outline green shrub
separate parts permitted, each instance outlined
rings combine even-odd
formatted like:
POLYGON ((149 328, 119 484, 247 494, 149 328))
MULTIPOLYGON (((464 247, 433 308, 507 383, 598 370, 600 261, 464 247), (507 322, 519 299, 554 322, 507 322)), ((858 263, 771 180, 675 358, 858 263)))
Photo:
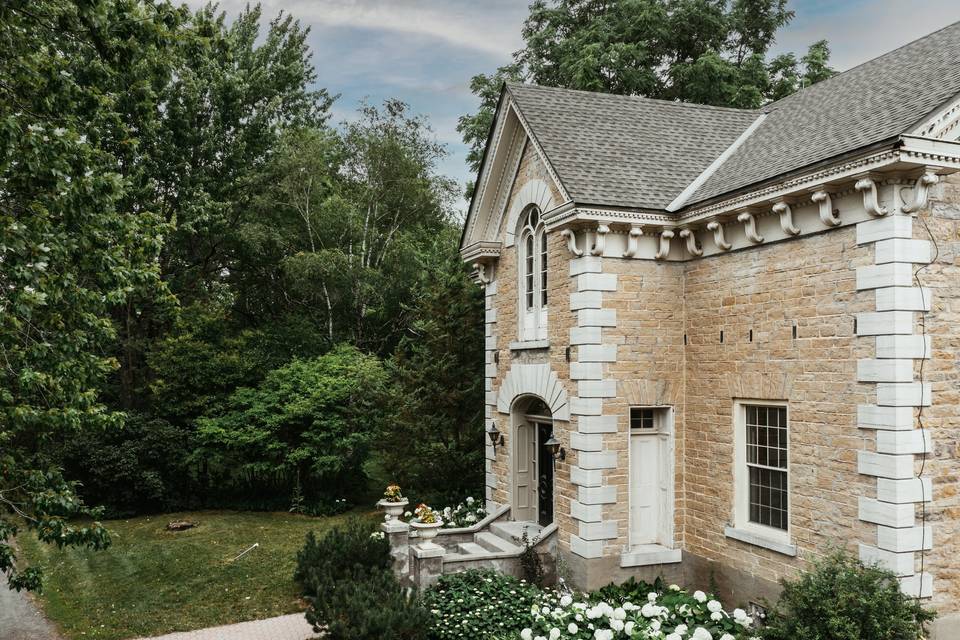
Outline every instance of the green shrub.
POLYGON ((337 583, 346 579, 354 573, 357 568, 363 571, 376 572, 390 569, 389 541, 383 535, 376 532, 370 522, 354 517, 342 527, 335 527, 318 541, 313 532, 307 534, 305 544, 297 555, 297 564, 294 574, 294 579, 303 585, 308 595, 317 595, 316 587, 321 582, 337 583))
POLYGON ((466 572, 441 576, 437 584, 423 593, 423 605, 432 615, 432 637, 441 640, 469 638, 479 640, 506 637, 515 637, 530 621, 532 604, 541 602, 545 596, 544 592, 528 583, 492 570, 471 570, 466 572))
POLYGON ((922 608, 915 599, 903 594, 893 573, 874 566, 866 566, 847 552, 834 551, 823 558, 796 579, 782 581, 784 589, 776 606, 767 616, 767 626, 763 632, 764 640, 793 640, 800 638, 807 640, 916 640, 924 636, 924 626, 936 615, 922 608))
POLYGON ((647 601, 648 593, 662 593, 667 589, 661 577, 657 577, 652 585, 642 580, 638 581, 632 576, 626 581, 621 584, 611 583, 589 594, 589 602, 596 602, 603 601, 613 603, 621 603, 628 602, 639 604, 647 601))
POLYGON ((428 611, 419 604, 415 595, 400 585, 390 570, 377 569, 373 570, 357 565, 349 573, 333 583, 313 573, 308 579, 311 588, 317 595, 310 599, 310 606, 306 614, 307 621, 313 625, 315 631, 323 633, 324 640, 427 640, 431 617, 428 611))

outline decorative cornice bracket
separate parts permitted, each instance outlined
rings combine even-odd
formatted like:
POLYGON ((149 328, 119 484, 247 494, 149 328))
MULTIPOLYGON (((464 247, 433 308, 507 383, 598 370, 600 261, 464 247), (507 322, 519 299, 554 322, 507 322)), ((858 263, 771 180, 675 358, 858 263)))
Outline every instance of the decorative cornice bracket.
POLYGON ((569 229, 563 229, 559 234, 566 240, 568 251, 575 257, 580 257, 583 255, 583 251, 577 247, 576 240, 576 236, 573 230, 569 229))
POLYGON ((841 224, 841 221, 834 211, 833 207, 832 198, 829 192, 824 189, 818 189, 811 196, 812 201, 819 206, 819 215, 823 224, 827 226, 837 226, 841 224))
POLYGON ((698 257, 703 254, 703 248, 698 246, 696 237, 692 230, 688 228, 682 228, 679 233, 680 237, 686 240, 687 251, 692 255, 698 257))
POLYGON ((723 224, 719 221, 715 220, 707 223, 706 228, 714 233, 714 241, 718 248, 719 248, 723 251, 729 251, 733 246, 725 240, 723 224))
POLYGON ((863 177, 856 182, 854 186, 855 190, 862 193, 865 210, 872 215, 879 217, 885 216, 889 213, 888 209, 879 203, 877 186, 875 181, 870 177, 863 177))
POLYGON ((636 256, 639 246, 639 238, 643 236, 643 230, 641 226, 637 225, 632 225, 628 235, 628 245, 626 249, 623 253, 623 257, 631 258, 636 256))
POLYGON ((674 237, 674 231, 665 228, 660 234, 659 243, 659 247, 653 258, 657 260, 664 260, 669 254, 671 241, 674 237))
POLYGON ((491 281, 490 277, 486 273, 486 266, 482 263, 478 262, 473 264, 473 266, 477 273, 477 278, 479 282, 482 287, 486 287, 491 281))
POLYGON ((913 213, 925 207, 928 201, 929 189, 939 182, 939 176, 934 172, 932 168, 927 168, 922 175, 917 180, 914 187, 914 197, 912 202, 903 206, 901 210, 905 213, 913 213))
POLYGON ((781 201, 773 205, 772 211, 780 217, 780 224, 782 229, 786 234, 794 236, 800 234, 801 230, 793 224, 792 209, 789 203, 781 201))
POLYGON ((596 231, 596 239, 593 247, 590 252, 591 255, 596 256, 602 256, 605 249, 606 236, 610 230, 608 225, 604 223, 598 223, 596 231))
POLYGON ((762 243, 764 240, 763 236, 760 236, 757 232, 756 220, 754 214, 747 212, 742 212, 737 217, 738 221, 744 224, 746 237, 752 242, 756 244, 762 243))

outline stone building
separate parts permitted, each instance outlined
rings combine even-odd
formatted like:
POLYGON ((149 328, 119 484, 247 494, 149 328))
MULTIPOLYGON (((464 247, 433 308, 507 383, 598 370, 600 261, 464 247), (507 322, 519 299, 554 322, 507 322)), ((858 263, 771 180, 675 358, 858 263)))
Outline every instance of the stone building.
MULTIPOLYGON (((960 29, 959 23, 755 111, 512 84, 501 95, 462 239, 461 256, 475 268, 486 295, 486 499, 497 518, 537 524, 556 550, 559 572, 582 589, 635 575, 705 586, 712 577, 726 596, 744 604, 776 595, 778 579, 792 575, 831 545, 841 545, 896 572, 904 592, 921 596, 940 611, 943 626, 960 610, 960 463, 960 235, 960 29)), ((478 547, 469 545, 450 555, 449 562, 463 562, 478 547)))

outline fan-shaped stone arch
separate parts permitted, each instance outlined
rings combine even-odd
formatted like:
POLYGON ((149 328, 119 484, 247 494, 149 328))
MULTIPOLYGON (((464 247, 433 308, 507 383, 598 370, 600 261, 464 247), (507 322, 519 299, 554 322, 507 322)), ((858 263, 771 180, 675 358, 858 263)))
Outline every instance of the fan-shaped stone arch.
POLYGON ((569 421, 570 415, 567 394, 561 382, 548 364, 514 364, 504 378, 497 396, 497 407, 499 412, 503 414, 509 414, 515 399, 523 395, 536 395, 543 399, 550 408, 553 418, 562 421, 569 421))
POLYGON ((527 182, 514 197, 507 218, 507 224, 505 230, 505 247, 513 246, 515 242, 515 237, 521 213, 531 204, 537 205, 542 213, 548 211, 556 206, 550 187, 544 180, 535 179, 527 182))

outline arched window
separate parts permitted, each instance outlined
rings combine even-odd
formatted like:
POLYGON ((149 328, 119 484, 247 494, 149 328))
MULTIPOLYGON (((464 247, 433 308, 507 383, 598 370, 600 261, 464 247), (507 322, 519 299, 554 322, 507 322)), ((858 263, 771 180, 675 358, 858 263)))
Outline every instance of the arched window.
POLYGON ((535 206, 530 206, 522 218, 522 226, 519 233, 520 240, 519 246, 518 264, 520 276, 520 297, 521 313, 520 340, 537 340, 546 339, 548 287, 547 252, 547 241, 545 228, 540 216, 540 210, 535 206))

